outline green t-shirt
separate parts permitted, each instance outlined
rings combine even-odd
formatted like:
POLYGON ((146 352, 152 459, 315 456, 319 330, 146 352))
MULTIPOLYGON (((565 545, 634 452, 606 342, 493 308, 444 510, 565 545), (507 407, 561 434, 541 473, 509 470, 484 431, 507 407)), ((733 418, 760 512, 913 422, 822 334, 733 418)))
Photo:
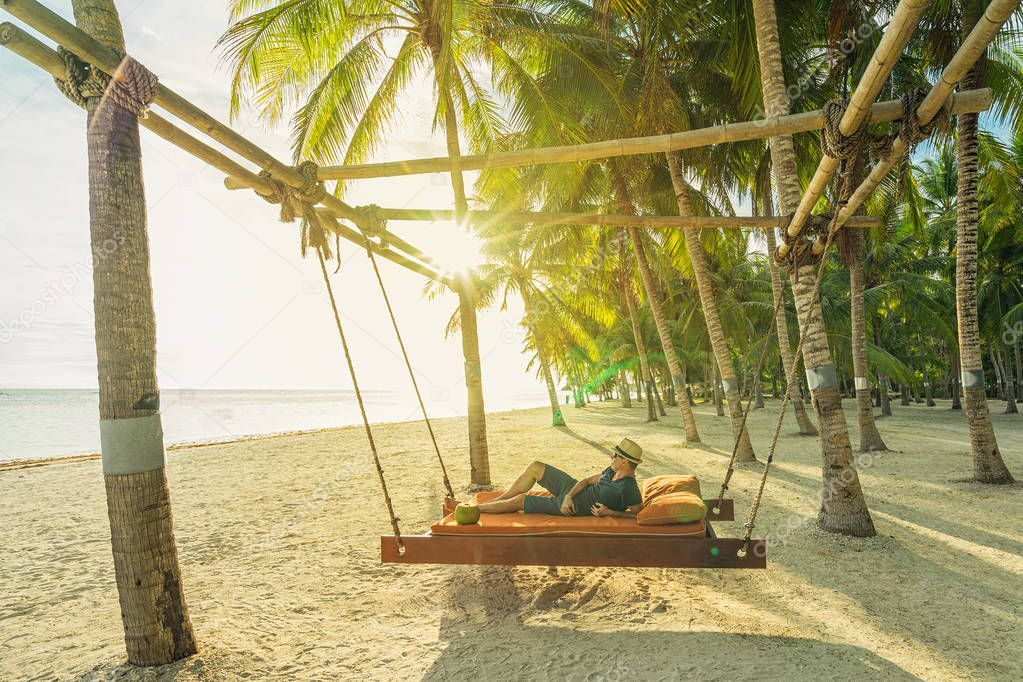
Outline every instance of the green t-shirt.
POLYGON ((574 498, 575 515, 584 516, 592 515, 591 508, 595 503, 599 502, 611 509, 617 511, 624 511, 627 507, 640 504, 642 499, 638 485, 634 476, 628 476, 613 481, 614 472, 612 468, 608 466, 602 473, 600 478, 595 484, 587 487, 574 498))

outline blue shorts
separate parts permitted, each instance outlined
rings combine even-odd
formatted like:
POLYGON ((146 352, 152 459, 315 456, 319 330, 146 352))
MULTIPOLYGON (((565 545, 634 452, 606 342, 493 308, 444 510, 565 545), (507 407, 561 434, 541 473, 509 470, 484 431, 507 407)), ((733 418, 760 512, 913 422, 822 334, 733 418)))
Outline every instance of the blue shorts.
POLYGON ((545 489, 553 495, 553 497, 528 495, 524 498, 524 513, 556 515, 561 515, 561 506, 565 496, 578 481, 563 471, 549 464, 545 464, 545 471, 538 483, 545 489))

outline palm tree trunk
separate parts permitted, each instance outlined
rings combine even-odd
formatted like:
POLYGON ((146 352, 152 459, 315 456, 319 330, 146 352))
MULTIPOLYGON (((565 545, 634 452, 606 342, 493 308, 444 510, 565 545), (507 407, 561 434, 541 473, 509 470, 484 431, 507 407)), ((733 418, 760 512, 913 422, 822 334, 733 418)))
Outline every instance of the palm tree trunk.
MULTIPOLYGON (((793 279, 793 293, 803 341, 803 355, 808 374, 813 371, 816 386, 811 385, 812 402, 816 408, 822 458, 823 484, 824 493, 818 519, 818 526, 827 531, 858 536, 872 536, 876 534, 862 491, 854 464, 847 426, 837 386, 829 379, 834 367, 828 343, 820 300, 815 300, 816 268, 812 263, 800 266, 793 279)), ((789 103, 786 94, 774 0, 753 0, 765 108, 768 116, 788 114, 789 103)), ((801 199, 792 136, 780 136, 770 139, 773 172, 777 188, 781 213, 790 215, 794 213, 801 199)))
MULTIPOLYGON (((647 388, 647 393, 650 394, 653 381, 652 373, 650 368, 646 346, 639 325, 635 302, 630 281, 629 282, 623 275, 620 280, 629 315, 636 348, 640 363, 642 376, 647 388)), ((652 400, 647 403, 647 422, 658 421, 652 400)), ((624 241, 619 241, 620 253, 624 255, 624 241)))
POLYGON ((949 381, 951 398, 952 402, 950 409, 955 410, 962 409, 961 397, 962 393, 961 387, 959 382, 960 372, 960 358, 958 350, 954 350, 953 355, 952 374, 949 381))
MULTIPOLYGON (((789 337, 784 304, 779 306, 779 301, 785 297, 785 289, 780 269, 771 254, 775 253, 777 249, 774 230, 769 228, 766 232, 773 300, 773 305, 779 308, 776 316, 777 338, 784 377, 792 376, 794 361, 789 337)), ((786 384, 786 392, 793 407, 799 429, 800 435, 817 436, 818 432, 805 407, 796 382, 786 384)), ((771 211, 770 192, 765 192, 765 212, 771 211)))
MULTIPOLYGON (((140 665, 161 665, 192 655, 198 650, 183 592, 166 474, 156 366, 155 319, 152 300, 146 206, 142 178, 140 141, 136 116, 105 98, 90 98, 87 103, 91 246, 94 257, 94 301, 102 460, 116 581, 129 663, 140 665)), ((113 0, 73 0, 73 11, 79 27, 104 45, 123 54, 125 49, 121 25, 113 0)))
POLYGON ((928 371, 925 369, 923 374, 924 386, 924 390, 926 406, 931 407, 935 406, 936 404, 933 398, 932 388, 928 371))
POLYGON ((627 374, 624 370, 618 372, 619 390, 623 408, 632 408, 631 391, 628 383, 627 374))
POLYGON ((526 286, 520 284, 520 289, 523 301, 527 323, 537 351, 537 355, 548 392, 549 400, 552 411, 552 426, 556 427, 565 425, 563 414, 561 410, 556 388, 546 351, 536 325, 532 303, 532 298, 526 286))
POLYGON ((856 230, 849 230, 843 237, 849 241, 851 254, 848 264, 850 284, 851 320, 851 347, 856 395, 859 432, 859 448, 860 452, 884 451, 888 449, 876 426, 870 388, 869 369, 867 364, 863 269, 863 244, 862 235, 856 230))
POLYGON ((1004 401, 1006 398, 1006 389, 1005 374, 1001 367, 999 359, 999 352, 993 344, 989 348, 990 357, 996 376, 996 394, 997 398, 1004 401))
POLYGON ((1013 377, 1012 368, 1008 353, 1004 354, 1004 370, 1005 376, 1009 378, 1006 383, 1005 390, 1006 403, 1005 414, 1018 414, 1018 409, 1016 403, 1016 391, 1012 377, 1013 377))
MULTIPOLYGON (((725 391, 731 420, 733 439, 738 441, 736 462, 748 462, 757 460, 747 431, 744 427, 743 409, 737 377, 731 359, 714 294, 706 253, 699 238, 698 228, 683 228, 710 341, 725 391)), ((688 187, 676 154, 667 153, 667 160, 680 215, 689 216, 693 214, 688 195, 688 187)))
POLYGON ((1015 375, 1016 379, 1015 386, 1016 391, 1015 396, 1018 401, 1023 399, 1023 358, 1021 358, 1020 343, 1017 335, 1013 344, 1015 360, 1015 375))
MULTIPOLYGON (((676 392, 682 394, 685 390, 685 379, 668 326, 666 317, 656 291, 652 275, 638 228, 629 227, 628 231, 640 274, 662 346, 676 392)), ((700 439, 694 415, 687 401, 681 400, 677 402, 680 409, 686 443, 699 443, 700 439)))
MULTIPOLYGON (((491 485, 481 364, 478 335, 475 293, 470 276, 464 276, 457 292, 459 297, 459 311, 467 393, 467 416, 471 477, 472 485, 482 487, 491 485)), ((445 129, 448 156, 453 162, 461 157, 457 122, 453 100, 449 91, 440 93, 444 101, 445 129)), ((454 197, 456 221, 461 229, 466 229, 465 216, 468 209, 463 176, 456 163, 450 173, 454 197)), ((434 68, 440 65, 439 53, 434 53, 434 68)))
MULTIPOLYGON (((957 195, 956 284, 956 301, 960 357, 963 391, 973 455, 974 479, 987 483, 1009 483, 1013 481, 1000 453, 987 405, 983 374, 977 303, 978 199, 978 114, 961 114, 957 123, 957 154, 958 172, 957 195)), ((980 87, 984 79, 986 57, 982 55, 959 84, 961 89, 980 87)), ((966 36, 976 23, 981 9, 978 3, 972 0, 964 3, 962 35, 966 36)))
POLYGON ((649 386, 657 405, 657 410, 661 417, 666 416, 666 411, 659 391, 655 382, 652 378, 649 386))
POLYGON ((714 395, 714 401, 716 412, 716 416, 721 417, 725 416, 723 404, 723 392, 721 389, 720 379, 717 366, 712 363, 714 395))

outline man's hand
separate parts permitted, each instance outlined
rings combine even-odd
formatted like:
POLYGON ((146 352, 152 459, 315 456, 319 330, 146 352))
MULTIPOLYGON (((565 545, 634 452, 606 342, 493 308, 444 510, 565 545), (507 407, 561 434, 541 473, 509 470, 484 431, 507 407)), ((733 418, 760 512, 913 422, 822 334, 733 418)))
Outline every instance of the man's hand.
POLYGON ((591 507, 591 513, 595 516, 599 517, 608 516, 612 516, 612 510, 605 505, 598 502, 591 507))
POLYGON ((563 500, 561 507, 561 514, 565 516, 569 516, 574 515, 575 511, 573 499, 570 495, 566 495, 563 500))

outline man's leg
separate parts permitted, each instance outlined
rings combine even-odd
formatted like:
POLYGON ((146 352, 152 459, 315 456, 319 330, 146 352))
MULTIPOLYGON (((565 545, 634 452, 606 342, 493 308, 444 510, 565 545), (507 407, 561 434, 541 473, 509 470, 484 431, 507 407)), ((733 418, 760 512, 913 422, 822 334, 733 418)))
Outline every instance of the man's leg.
MULTIPOLYGON (((532 461, 523 471, 512 485, 498 496, 489 502, 489 504, 510 499, 528 492, 543 476, 546 468, 544 463, 539 461, 532 461)), ((480 505, 482 512, 484 505, 480 505)), ((518 509, 522 509, 521 505, 518 509)))
POLYGON ((524 507, 525 493, 521 493, 510 498, 501 500, 495 500, 488 502, 479 504, 478 507, 481 513, 494 513, 498 514, 505 513, 512 513, 523 510, 524 507))

